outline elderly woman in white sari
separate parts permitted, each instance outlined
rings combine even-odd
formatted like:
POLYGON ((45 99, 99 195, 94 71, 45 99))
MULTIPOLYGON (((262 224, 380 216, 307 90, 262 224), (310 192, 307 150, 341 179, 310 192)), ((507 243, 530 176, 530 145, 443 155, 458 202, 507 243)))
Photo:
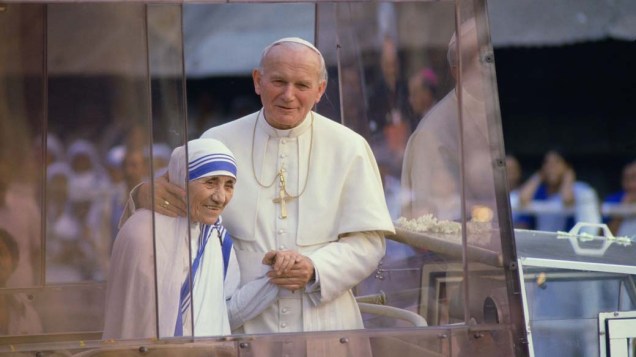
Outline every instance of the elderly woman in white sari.
POLYGON ((171 157, 168 169, 171 182, 177 182, 184 188, 187 184, 189 195, 189 217, 170 217, 154 213, 154 231, 153 226, 153 211, 140 208, 122 227, 117 236, 112 253, 107 293, 103 339, 124 339, 181 336, 210 336, 231 334, 224 292, 224 272, 230 259, 231 243, 221 223, 220 214, 232 198, 237 174, 236 164, 232 152, 219 141, 211 139, 198 139, 188 142, 187 149, 183 146, 175 149, 171 157))

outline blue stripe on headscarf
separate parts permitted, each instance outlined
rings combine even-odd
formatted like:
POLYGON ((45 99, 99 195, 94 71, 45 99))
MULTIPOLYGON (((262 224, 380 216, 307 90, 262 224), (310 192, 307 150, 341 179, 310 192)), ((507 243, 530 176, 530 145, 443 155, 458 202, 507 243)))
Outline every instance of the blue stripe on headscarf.
POLYGON ((215 154, 210 154, 204 155, 198 158, 192 159, 193 160, 189 163, 189 167, 194 167, 203 163, 214 159, 228 161, 235 163, 235 161, 233 157, 227 154, 217 153, 213 153, 215 154))
POLYGON ((218 160, 219 159, 213 160, 215 159, 200 163, 197 167, 191 167, 189 171, 189 180, 193 180, 202 177, 211 172, 220 171, 225 171, 230 173, 236 176, 237 172, 236 166, 233 162, 218 160))

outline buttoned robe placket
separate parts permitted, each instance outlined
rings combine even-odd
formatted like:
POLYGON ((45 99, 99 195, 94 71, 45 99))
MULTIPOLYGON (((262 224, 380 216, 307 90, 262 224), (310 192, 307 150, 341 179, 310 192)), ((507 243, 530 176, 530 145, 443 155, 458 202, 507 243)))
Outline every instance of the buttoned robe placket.
MULTIPOLYGON (((299 189, 303 189, 299 185, 299 177, 303 177, 299 170, 298 163, 302 160, 306 160, 306 155, 299 155, 299 141, 297 137, 283 137, 274 139, 278 139, 278 149, 277 166, 280 170, 284 170, 287 194, 295 196, 299 194, 299 189)), ((302 331, 302 291, 292 292, 286 289, 281 289, 279 293, 278 308, 278 328, 279 332, 283 332, 302 331)), ((285 219, 281 214, 281 208, 279 203, 275 208, 277 213, 275 225, 276 231, 276 249, 283 250, 297 250, 296 239, 298 223, 298 198, 289 200, 285 203, 287 207, 287 216, 285 219)), ((281 188, 281 183, 279 179, 277 182, 277 193, 281 188)), ((287 346, 283 345, 283 354, 286 354, 285 348, 287 346)), ((291 350, 286 353, 291 353, 291 350)))

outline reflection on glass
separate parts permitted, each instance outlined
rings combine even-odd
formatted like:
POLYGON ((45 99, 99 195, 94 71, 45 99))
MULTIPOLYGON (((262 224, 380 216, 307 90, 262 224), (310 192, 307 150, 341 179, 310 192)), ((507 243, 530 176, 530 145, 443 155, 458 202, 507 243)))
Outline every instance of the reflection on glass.
MULTIPOLYGON (((455 34, 454 9, 443 4, 396 4, 376 6, 377 28, 365 37, 360 36, 358 46, 373 45, 362 62, 365 67, 377 69, 364 77, 370 139, 382 175, 386 200, 398 232, 387 244, 387 253, 375 274, 358 287, 358 294, 375 296, 379 294, 388 304, 423 315, 430 325, 457 323, 470 319, 478 322, 493 321, 508 322, 508 299, 505 285, 501 283, 501 252, 495 189, 494 158, 501 154, 496 149, 501 133, 493 132, 492 123, 496 120, 493 104, 490 65, 480 57, 489 47, 482 18, 477 18, 478 11, 467 11, 460 19, 459 36, 455 34), (462 220, 466 219, 468 251, 464 251, 462 245, 462 220), (412 23, 407 33, 402 26, 411 16, 419 16, 418 26, 412 23), (483 310, 486 303, 493 308, 493 316, 485 316, 483 310), (471 263, 464 267, 461 259, 466 253, 471 263), (426 31, 435 26, 437 32, 426 31), (415 41, 420 36, 424 41, 415 41)), ((410 325, 405 322, 369 315, 367 326, 385 327, 410 325)), ((343 25, 339 33, 342 38, 350 39, 350 27, 343 25)), ((346 58, 352 48, 342 47, 340 56, 346 58)), ((355 98, 343 98, 352 103, 355 98)))
POLYGON ((56 4, 47 7, 48 93, 48 129, 47 145, 62 154, 51 163, 53 169, 47 175, 47 283, 63 283, 85 281, 105 281, 107 275, 111 246, 117 230, 118 215, 121 210, 129 186, 149 175, 144 163, 130 153, 148 146, 147 127, 139 121, 149 116, 143 112, 147 88, 145 84, 146 66, 143 6, 139 4, 127 6, 120 4, 56 4), (87 47, 104 55, 92 58, 80 55, 87 47), (81 24, 67 20, 78 16, 84 20, 81 24), (118 28, 120 31, 100 31, 104 28, 118 28))
POLYGON ((39 51, 43 46, 42 27, 42 7, 37 5, 5 5, 6 9, 0 13, 0 36, 4 44, 0 52, 0 122, 0 227, 16 238, 21 253, 14 273, 7 283, 7 287, 33 287, 42 283, 41 274, 42 252, 40 232, 41 214, 41 186, 42 168, 40 164, 44 152, 42 148, 43 76, 42 70, 43 56, 39 51), (30 21, 33 25, 29 32, 20 26, 21 21, 30 21))
POLYGON ((141 104, 148 95, 144 27, 144 7, 140 4, 103 3, 99 4, 49 4, 44 6, 40 20, 44 25, 42 39, 47 39, 36 52, 47 55, 40 65, 45 71, 41 86, 47 89, 44 94, 46 129, 38 141, 43 161, 41 168, 46 174, 42 194, 45 199, 39 209, 45 214, 46 260, 44 289, 30 292, 31 300, 42 319, 44 334, 84 333, 83 338, 92 339, 90 332, 100 331, 103 325, 104 289, 102 282, 107 279, 112 242, 116 234, 119 216, 130 187, 149 175, 148 157, 146 153, 148 125, 140 124, 148 117, 147 106, 141 104))
POLYGON ((466 199, 467 218, 482 214, 475 210, 482 206, 494 211, 494 180, 491 165, 485 96, 481 68, 476 20, 472 17, 460 25, 461 36, 453 35, 449 43, 448 56, 450 70, 456 80, 461 76, 461 94, 452 89, 420 122, 410 141, 405 160, 403 175, 403 187, 408 195, 402 213, 405 218, 416 218, 429 214, 441 220, 458 220, 462 215, 460 205, 463 193, 466 199), (465 190, 460 186, 465 183, 465 190), (459 67, 462 56, 461 71, 459 67), (459 45, 456 38, 460 37, 459 45))

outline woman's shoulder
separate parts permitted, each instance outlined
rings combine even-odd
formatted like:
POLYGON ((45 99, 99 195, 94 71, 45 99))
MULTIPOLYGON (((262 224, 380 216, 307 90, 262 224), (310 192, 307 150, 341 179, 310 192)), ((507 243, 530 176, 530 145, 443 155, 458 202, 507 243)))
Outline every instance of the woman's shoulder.
POLYGON ((131 246, 144 247, 148 245, 148 243, 152 244, 153 226, 153 212, 146 209, 138 209, 125 223, 118 232, 116 239, 115 244, 119 246, 131 246))

